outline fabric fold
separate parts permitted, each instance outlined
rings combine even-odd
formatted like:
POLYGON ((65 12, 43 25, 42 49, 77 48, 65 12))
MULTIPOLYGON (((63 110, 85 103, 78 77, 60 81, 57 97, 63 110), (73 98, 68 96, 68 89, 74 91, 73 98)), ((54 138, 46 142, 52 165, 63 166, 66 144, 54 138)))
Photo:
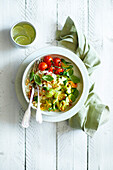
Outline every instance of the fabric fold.
MULTIPOLYGON (((87 69, 89 76, 93 73, 93 72, 100 64, 100 59, 98 54, 95 50, 88 42, 85 36, 78 30, 77 29, 73 21, 69 16, 66 21, 62 30, 58 30, 56 33, 56 40, 58 41, 58 45, 67 48, 75 53, 83 62, 87 69)), ((69 120, 69 125, 73 128, 80 128, 90 136, 93 136, 96 130, 98 129, 99 125, 105 123, 109 118, 109 107, 103 104, 102 102, 96 93, 92 92, 94 91, 94 84, 92 84, 89 90, 89 94, 85 103, 81 110, 77 113, 71 118, 69 120)))

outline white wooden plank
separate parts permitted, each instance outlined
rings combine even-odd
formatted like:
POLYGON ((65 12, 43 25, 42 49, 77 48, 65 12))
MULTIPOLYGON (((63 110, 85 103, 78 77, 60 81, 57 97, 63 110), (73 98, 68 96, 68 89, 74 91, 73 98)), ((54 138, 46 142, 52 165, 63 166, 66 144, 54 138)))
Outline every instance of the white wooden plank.
MULTIPOLYGON (((32 118, 32 120, 30 124, 31 126, 27 129, 26 134, 26 169, 29 170, 33 169, 33 170, 37 169, 42 170, 47 170, 47 169, 51 170, 55 170, 56 168, 56 124, 54 123, 49 123, 45 122, 44 121, 42 125, 40 125, 36 122, 35 118, 32 118)), ((26 50, 26 54, 28 55, 35 50, 40 49, 38 48, 44 47, 48 45, 53 41, 55 33, 56 27, 56 0, 52 0, 44 1, 46 0, 39 1, 41 0, 27 0, 26 7, 26 20, 32 21, 36 26, 38 30, 38 37, 37 42, 34 47, 30 48, 31 49, 26 50)))
POLYGON ((51 123, 43 122, 44 123, 40 125, 36 122, 35 118, 32 118, 30 125, 31 123, 31 125, 29 129, 27 130, 26 137, 26 169, 29 170, 33 169, 33 170, 37 169, 42 170, 50 169, 51 170, 55 170, 56 168, 56 128, 55 124, 51 123))
MULTIPOLYGON (((85 133, 80 130, 74 130, 69 127, 67 121, 63 121, 65 122, 58 123, 57 126, 57 168, 60 170, 86 170, 87 168, 87 137, 85 133)), ((65 0, 61 1, 59 0, 58 3, 58 23, 63 25, 67 17, 70 16, 75 22, 80 30, 84 32, 87 36, 87 2, 82 0, 77 1, 69 0, 71 1, 65 0)))
POLYGON ((60 170, 64 170, 62 169, 69 170, 86 170, 87 168, 87 140, 86 135, 82 131, 77 129, 75 130, 69 127, 67 121, 59 123, 58 122, 57 135, 57 158, 58 156, 57 164, 57 168, 60 170))
POLYGON ((108 1, 103 0, 99 1, 95 0, 93 1, 89 1, 89 36, 90 40, 97 50, 101 56, 101 59, 102 63, 99 69, 94 73, 93 78, 95 78, 96 83, 96 87, 95 89, 103 101, 105 103, 109 105, 110 107, 111 113, 109 122, 105 125, 101 126, 98 131, 93 138, 89 140, 89 170, 96 170, 100 169, 104 170, 109 169, 109 170, 113 169, 113 160, 112 162, 113 154, 113 149, 112 151, 113 145, 113 132, 112 134, 113 128, 113 123, 112 125, 113 119, 112 113, 113 111, 113 107, 112 102, 113 104, 113 99, 112 92, 113 94, 112 85, 113 79, 112 72, 113 74, 113 69, 112 64, 113 66, 112 55, 112 49, 113 43, 111 40, 113 37, 113 25, 112 21, 113 9, 113 5, 112 1, 108 0, 108 1))
POLYGON ((58 0, 51 1, 53 0, 44 1, 46 0, 40 0, 42 1, 36 0, 27 0, 26 3, 26 20, 31 21, 35 26, 37 30, 37 41, 35 45, 33 47, 26 50, 26 54, 28 55, 34 51, 35 51, 40 48, 42 48, 46 46, 50 46, 54 40, 55 37, 56 23, 57 16, 56 11, 56 1, 58 0))
POLYGON ((19 20, 21 20, 24 16, 24 9, 25 5, 23 1, 21 0, 17 1, 3 0, 5 1, 0 1, 0 60, 1 58, 0 67, 0 119, 0 169, 3 170, 16 170, 14 169, 21 170, 19 169, 24 170, 24 163, 25 159, 24 148, 25 136, 24 131, 21 127, 20 123, 22 118, 22 110, 15 94, 15 90, 14 83, 17 70, 20 63, 24 55, 23 51, 19 50, 21 49, 16 49, 11 43, 9 39, 9 30, 12 25, 19 20))

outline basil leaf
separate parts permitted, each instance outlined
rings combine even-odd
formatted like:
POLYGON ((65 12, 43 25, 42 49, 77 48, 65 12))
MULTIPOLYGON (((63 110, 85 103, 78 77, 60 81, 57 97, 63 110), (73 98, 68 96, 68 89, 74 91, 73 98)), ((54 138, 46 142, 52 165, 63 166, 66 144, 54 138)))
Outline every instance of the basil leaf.
POLYGON ((30 83, 33 79, 34 77, 34 73, 33 70, 30 74, 30 83))
POLYGON ((73 68, 73 65, 68 65, 70 66, 65 69, 69 69, 73 68))
POLYGON ((43 87, 44 90, 48 91, 49 89, 49 87, 43 87))
POLYGON ((52 81, 54 78, 52 76, 48 75, 43 75, 42 78, 43 80, 48 81, 52 81))
POLYGON ((38 96, 35 96, 34 98, 34 102, 35 100, 38 104, 38 96))
POLYGON ((68 72, 64 71, 63 74, 63 75, 67 76, 68 72))
POLYGON ((34 78, 35 83, 39 85, 41 84, 41 80, 39 76, 37 75, 35 75, 34 78))
POLYGON ((78 96, 79 95, 79 91, 75 88, 73 88, 73 93, 71 94, 71 98, 72 102, 74 102, 78 96))
POLYGON ((61 63, 62 61, 65 65, 70 64, 72 63, 68 62, 67 62, 63 59, 61 59, 61 63))
POLYGON ((73 103, 76 99, 76 98, 72 93, 71 95, 71 100, 73 103))
POLYGON ((71 93, 75 94, 74 93, 76 90, 76 88, 72 88, 71 91, 71 93))
POLYGON ((74 93, 73 93, 76 98, 78 97, 79 93, 79 92, 75 87, 74 93))
POLYGON ((73 69, 71 69, 68 71, 68 75, 71 76, 72 76, 73 72, 73 69))
POLYGON ((69 77, 71 78, 70 79, 74 82, 72 83, 79 83, 80 82, 80 78, 76 77, 78 76, 73 75, 69 77))
POLYGON ((63 59, 61 59, 61 63, 62 61, 65 65, 66 63, 67 62, 63 59))
POLYGON ((63 66, 61 67, 64 69, 72 69, 74 67, 71 65, 67 66, 69 67, 65 66, 67 67, 63 66))

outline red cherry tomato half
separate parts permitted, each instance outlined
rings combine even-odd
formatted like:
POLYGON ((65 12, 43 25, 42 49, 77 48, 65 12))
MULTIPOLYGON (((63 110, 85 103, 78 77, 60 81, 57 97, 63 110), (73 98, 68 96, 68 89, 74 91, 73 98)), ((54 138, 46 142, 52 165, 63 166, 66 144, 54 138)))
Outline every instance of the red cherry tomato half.
POLYGON ((58 68, 55 72, 55 74, 59 74, 60 75, 63 71, 63 69, 62 68, 58 68))
POLYGON ((38 70, 45 71, 43 70, 47 69, 47 64, 45 62, 41 62, 38 67, 40 69, 38 70))
POLYGON ((54 61, 54 65, 60 67, 61 66, 61 62, 60 58, 54 58, 53 63, 54 61))
POLYGON ((50 56, 45 56, 44 58, 44 62, 48 64, 51 64, 53 62, 53 58, 50 56))
POLYGON ((50 69, 48 71, 53 73, 55 70, 55 68, 54 67, 50 67, 50 69))

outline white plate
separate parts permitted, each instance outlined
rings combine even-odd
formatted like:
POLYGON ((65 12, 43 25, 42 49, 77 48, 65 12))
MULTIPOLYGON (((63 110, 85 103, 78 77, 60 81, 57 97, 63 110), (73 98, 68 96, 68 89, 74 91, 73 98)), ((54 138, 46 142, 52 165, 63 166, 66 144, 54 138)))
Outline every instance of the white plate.
MULTIPOLYGON (((18 99, 20 103, 23 107, 25 109, 26 109, 28 104, 27 103, 22 92, 22 77, 24 72, 24 79, 29 69, 36 59, 41 56, 41 57, 50 54, 57 54, 65 56, 71 60, 76 64, 80 71, 83 79, 83 91, 81 96, 79 100, 75 106, 68 111, 63 113, 55 113, 52 117, 51 112, 48 112, 48 115, 44 115, 44 112, 43 115, 43 119, 44 121, 53 122, 57 122, 62 121, 68 119, 74 115, 80 110, 87 98, 89 90, 89 83, 88 74, 85 66, 79 57, 72 52, 64 48, 58 47, 47 47, 49 48, 44 48, 40 50, 39 50, 34 53, 30 55, 24 60, 19 69, 16 77, 15 86, 18 99), (25 72, 23 71, 26 70, 25 72), (28 64, 28 68, 27 66, 28 64)), ((32 110, 33 115, 35 114, 35 110, 32 110)), ((47 114, 46 112, 45 114, 47 114)))

